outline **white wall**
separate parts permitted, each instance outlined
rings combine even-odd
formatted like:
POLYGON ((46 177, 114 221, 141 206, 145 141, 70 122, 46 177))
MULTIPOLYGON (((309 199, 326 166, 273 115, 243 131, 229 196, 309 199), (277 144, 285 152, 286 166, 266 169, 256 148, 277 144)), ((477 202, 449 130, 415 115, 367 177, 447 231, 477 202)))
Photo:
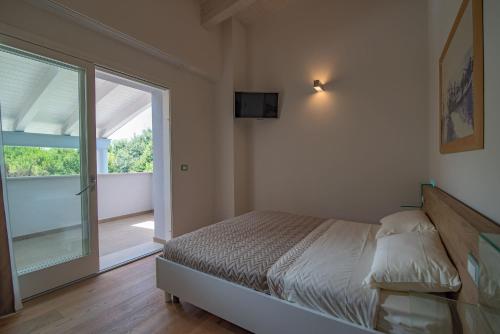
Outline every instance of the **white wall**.
POLYGON ((255 209, 274 209, 318 216, 329 216, 367 221, 375 221, 382 216, 398 209, 401 204, 418 203, 419 183, 428 179, 427 87, 427 63, 426 2, 410 0, 347 1, 341 0, 318 0, 313 3, 309 1, 291 1, 288 7, 268 19, 262 19, 249 30, 251 88, 255 90, 281 92, 281 118, 276 120, 254 120, 251 137, 253 190, 252 197, 255 209), (313 94, 312 83, 315 78, 326 83, 327 92, 313 94))
POLYGON ((462 0, 429 0, 429 39, 430 43, 429 54, 429 88, 430 104, 429 109, 430 137, 429 150, 430 176, 436 180, 439 187, 500 224, 500 133, 499 129, 500 121, 500 114, 499 110, 500 102, 500 45, 499 41, 500 31, 500 0, 484 0, 484 61, 485 135, 485 146, 484 150, 450 154, 439 154, 439 96, 439 76, 438 61, 462 0))
MULTIPOLYGON (((10 222, 13 237, 22 236, 81 224, 81 198, 74 195, 80 191, 80 176, 49 176, 47 177, 21 177, 7 178, 7 185, 10 222)), ((98 174, 98 219, 100 220, 124 215, 153 210, 152 195, 152 173, 132 173, 128 174, 98 174)))
MULTIPOLYGON (((33 6, 24 1, 8 0, 0 0, 0 32, 9 33, 96 63, 103 66, 159 84, 170 89, 171 105, 172 198, 172 232, 174 236, 190 231, 213 222, 214 198, 214 136, 213 123, 215 83, 179 66, 168 63, 90 29, 81 26, 70 20, 33 6), (187 163, 191 166, 188 172, 180 172, 181 163, 187 163)), ((159 10, 156 5, 160 6, 162 2, 155 1, 149 8, 152 12, 158 10, 158 20, 176 22, 184 19, 188 21, 198 15, 198 6, 187 6, 187 12, 167 11, 159 10)), ((184 36, 182 43, 205 45, 205 34, 184 35, 183 29, 176 29, 175 33, 184 36)), ((141 30, 144 25, 150 23, 145 18, 122 21, 129 26, 120 28, 130 32, 141 30)), ((152 33, 150 44, 160 45, 165 34, 160 27, 152 33)), ((217 67, 221 60, 220 55, 216 52, 205 60, 211 64, 206 68, 217 67)), ((164 52, 178 54, 182 57, 182 52, 178 52, 176 43, 166 43, 164 52)), ((218 39, 218 31, 209 31, 210 38, 218 39)), ((184 61, 191 66, 197 65, 186 56, 184 61)), ((207 56, 201 50, 193 59, 207 56)), ((183 6, 184 1, 178 1, 179 6, 183 6)), ((111 17, 114 12, 105 12, 111 17)))
POLYGON ((16 237, 59 228, 81 224, 81 198, 74 195, 80 191, 80 180, 78 176, 70 176, 52 177, 21 177, 7 178, 7 198, 9 209, 10 222, 12 237, 16 237))
POLYGON ((234 158, 234 132, 233 109, 234 74, 233 35, 233 20, 229 19, 222 23, 223 64, 221 78, 217 83, 216 98, 216 110, 214 120, 215 138, 215 166, 214 175, 216 191, 214 217, 218 221, 235 216, 235 186, 234 177, 235 173, 234 158))
POLYGON ((152 173, 118 173, 114 174, 99 174, 97 178, 98 190, 98 219, 100 220, 141 212, 153 210, 152 193, 152 173))
MULTIPOLYGON (((251 189, 252 181, 251 177, 252 165, 251 155, 252 133, 251 129, 252 121, 247 119, 234 119, 234 162, 235 172, 234 174, 235 214, 238 215, 251 211, 253 207, 251 189)), ((250 89, 248 68, 249 62, 248 29, 237 20, 233 20, 233 36, 232 40, 234 64, 234 91, 247 91, 250 89)), ((234 110, 234 97, 233 95, 232 105, 234 110)))
POLYGON ((200 15, 199 2, 195 0, 143 0, 139 2, 135 0, 55 0, 59 3, 68 7, 153 46, 188 64, 193 68, 213 78, 218 78, 221 66, 220 43, 220 35, 216 29, 208 30, 202 27, 200 23, 200 15))
POLYGON ((249 89, 248 78, 248 63, 247 28, 236 19, 227 19, 222 25, 223 37, 223 67, 222 75, 217 84, 215 131, 216 147, 215 159, 216 167, 215 172, 216 188, 215 215, 216 221, 239 215, 252 210, 250 190, 251 185, 250 176, 251 163, 249 159, 250 135, 251 122, 247 120, 234 120, 234 91, 244 91, 249 89))
POLYGON ((232 18, 227 20, 222 24, 223 38, 223 64, 222 75, 217 84, 215 135, 216 144, 215 159, 216 166, 215 173, 216 186, 215 217, 217 221, 245 213, 252 209, 250 189, 251 185, 250 175, 251 165, 249 148, 251 143, 251 122, 247 120, 234 120, 234 91, 244 91, 249 89, 248 78, 248 63, 247 28, 236 19, 232 18))

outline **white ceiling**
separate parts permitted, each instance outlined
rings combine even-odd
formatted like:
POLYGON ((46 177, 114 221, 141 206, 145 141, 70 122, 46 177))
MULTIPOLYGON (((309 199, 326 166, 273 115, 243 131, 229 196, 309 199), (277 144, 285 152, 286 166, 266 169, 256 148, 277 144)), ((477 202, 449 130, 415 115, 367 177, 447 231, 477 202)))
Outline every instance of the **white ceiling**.
MULTIPOLYGON (((19 131, 33 133, 77 136, 79 132, 79 78, 79 73, 76 69, 67 68, 40 60, 17 55, 0 50, 0 102, 2 126, 2 131, 19 131)), ((147 92, 124 85, 102 79, 96 77, 96 120, 97 136, 102 137, 107 137, 129 120, 149 106, 151 102, 151 94, 147 92)))
POLYGON ((151 94, 147 92, 105 80, 96 78, 96 115, 97 135, 100 137, 107 137, 117 130, 128 121, 151 105, 151 94))

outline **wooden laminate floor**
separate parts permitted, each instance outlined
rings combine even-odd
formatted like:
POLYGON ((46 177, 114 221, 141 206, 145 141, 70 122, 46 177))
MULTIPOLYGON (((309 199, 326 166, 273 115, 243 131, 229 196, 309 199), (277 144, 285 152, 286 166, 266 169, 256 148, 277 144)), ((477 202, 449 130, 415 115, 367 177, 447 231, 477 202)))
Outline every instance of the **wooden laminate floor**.
POLYGON ((154 231, 154 218, 153 213, 147 213, 124 218, 120 218, 103 223, 99 223, 99 252, 100 256, 104 256, 143 244, 149 243, 153 243, 154 231))
POLYGON ((151 256, 144 259, 116 269, 32 300, 24 304, 24 309, 16 314, 0 320, 0 333, 127 333, 247 333, 246 331, 213 315, 184 302, 177 304, 165 304, 163 291, 155 288, 155 256, 151 256))

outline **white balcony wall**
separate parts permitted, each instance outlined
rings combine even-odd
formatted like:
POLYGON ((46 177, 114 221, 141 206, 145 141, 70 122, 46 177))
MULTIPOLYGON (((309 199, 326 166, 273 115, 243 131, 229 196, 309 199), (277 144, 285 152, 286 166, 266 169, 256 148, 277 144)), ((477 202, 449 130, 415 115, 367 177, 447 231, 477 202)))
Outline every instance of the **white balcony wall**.
POLYGON ((98 212, 99 220, 145 211, 153 210, 152 191, 152 173, 132 173, 128 174, 99 174, 97 179, 98 183, 98 212))
POLYGON ((13 237, 17 237, 80 224, 81 222, 81 210, 80 197, 74 195, 79 191, 80 185, 79 176, 48 176, 46 177, 18 177, 8 178, 6 179, 11 229, 13 237))
MULTIPOLYGON (((8 194, 10 222, 13 238, 81 224, 80 196, 74 196, 80 189, 80 183, 79 176, 48 176, 46 177, 18 177, 8 178, 6 183, 8 194)), ((132 174, 98 174, 98 202, 99 220, 145 211, 153 210, 152 197, 152 173, 136 173, 132 174)))

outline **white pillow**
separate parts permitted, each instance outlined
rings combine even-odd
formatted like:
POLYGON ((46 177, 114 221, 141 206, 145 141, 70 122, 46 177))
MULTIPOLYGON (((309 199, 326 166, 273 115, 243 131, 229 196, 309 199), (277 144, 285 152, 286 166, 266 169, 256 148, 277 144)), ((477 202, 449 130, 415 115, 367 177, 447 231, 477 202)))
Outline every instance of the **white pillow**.
POLYGON ((377 231, 376 238, 378 239, 382 237, 390 235, 403 233, 407 232, 424 231, 437 231, 434 225, 430 221, 425 213, 421 210, 411 210, 407 211, 401 211, 387 216, 381 219, 380 221, 382 225, 378 232, 377 231))
POLYGON ((461 285, 457 271, 449 259, 437 232, 429 231, 422 232, 411 232, 393 235, 378 239, 371 270, 364 283, 372 288, 380 288, 388 290, 401 291, 432 292, 458 291, 461 285))

